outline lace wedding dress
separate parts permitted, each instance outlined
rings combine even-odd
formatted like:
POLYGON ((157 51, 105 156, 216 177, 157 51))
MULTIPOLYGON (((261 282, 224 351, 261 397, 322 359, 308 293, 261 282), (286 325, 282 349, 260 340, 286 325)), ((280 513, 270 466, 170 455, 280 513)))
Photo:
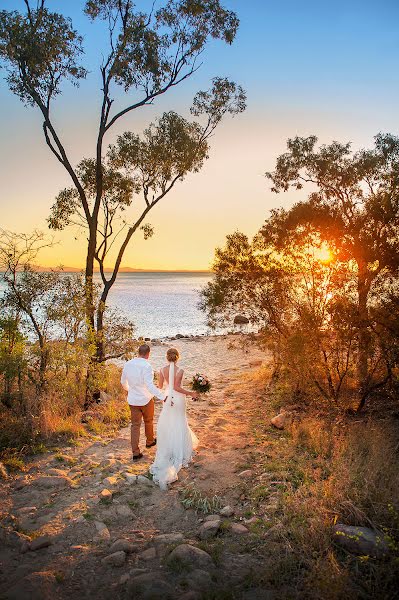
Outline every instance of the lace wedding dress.
POLYGON ((154 462, 149 469, 155 483, 159 484, 160 488, 165 490, 169 484, 177 480, 180 469, 188 465, 198 444, 198 439, 189 427, 186 414, 186 396, 174 390, 175 370, 175 363, 170 361, 169 372, 168 397, 164 404, 157 425, 157 450, 154 462))

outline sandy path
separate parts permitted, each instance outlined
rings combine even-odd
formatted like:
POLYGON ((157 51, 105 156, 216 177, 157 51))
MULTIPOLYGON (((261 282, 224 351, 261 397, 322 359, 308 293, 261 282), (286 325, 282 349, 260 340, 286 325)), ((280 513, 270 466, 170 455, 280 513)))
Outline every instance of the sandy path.
MULTIPOLYGON (((0 598, 71 599, 78 593, 80 598, 130 598, 129 582, 135 575, 134 568, 152 573, 151 581, 161 577, 173 588, 172 598, 183 598, 188 586, 182 579, 188 574, 169 572, 164 565, 165 548, 159 546, 156 536, 160 533, 180 533, 187 543, 198 545, 198 531, 204 516, 192 510, 185 510, 181 503, 181 490, 193 488, 208 498, 216 496, 221 505, 231 504, 236 507, 236 520, 240 519, 238 506, 242 481, 238 476, 251 449, 247 410, 248 392, 245 386, 246 375, 251 367, 256 368, 265 357, 260 351, 244 352, 240 346, 242 336, 225 336, 192 341, 182 340, 170 342, 181 351, 181 364, 189 377, 198 370, 206 372, 214 385, 208 399, 196 403, 188 402, 189 423, 200 439, 199 451, 192 465, 181 472, 179 481, 166 493, 151 484, 137 483, 129 484, 125 475, 145 475, 155 453, 154 448, 146 452, 143 461, 132 464, 129 440, 130 428, 123 428, 116 437, 83 444, 64 450, 65 460, 51 452, 33 460, 26 474, 1 485, 2 525, 3 546, 0 552, 0 598), (134 552, 127 554, 120 568, 107 566, 101 562, 109 553, 110 543, 120 538, 130 541, 134 552), (38 550, 21 553, 24 543, 16 528, 32 537, 48 536, 49 546, 38 550), (114 495, 111 504, 100 501, 100 492, 106 488, 114 495), (53 477, 53 484, 42 476, 53 477)), ((231 581, 244 579, 254 559, 237 554, 222 560, 212 576, 219 586, 227 573, 231 581)), ((155 370, 163 365, 168 342, 153 346, 151 359, 155 370)), ((203 574, 201 583, 191 582, 192 599, 201 598, 207 585, 203 574)), ((138 598, 168 598, 166 593, 156 596, 136 596, 138 598)))

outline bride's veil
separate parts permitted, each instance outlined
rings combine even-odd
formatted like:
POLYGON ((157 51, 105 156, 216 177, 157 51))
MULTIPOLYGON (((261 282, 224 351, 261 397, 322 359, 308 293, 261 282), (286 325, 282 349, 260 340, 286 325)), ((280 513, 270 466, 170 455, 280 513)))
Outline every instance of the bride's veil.
POLYGON ((172 400, 174 388, 175 370, 175 364, 172 360, 169 363, 170 368, 169 371, 169 379, 168 394, 168 398, 171 403, 172 400))

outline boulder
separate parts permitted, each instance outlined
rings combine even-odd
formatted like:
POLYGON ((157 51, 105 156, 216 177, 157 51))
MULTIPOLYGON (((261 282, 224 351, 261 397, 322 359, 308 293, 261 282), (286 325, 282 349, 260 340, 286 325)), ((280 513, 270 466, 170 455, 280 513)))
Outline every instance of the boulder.
POLYGON ((102 563, 113 567, 122 567, 125 563, 126 557, 126 553, 123 551, 117 551, 105 557, 101 560, 102 563))
POLYGON ((292 414, 286 411, 281 411, 281 413, 280 413, 271 419, 270 423, 275 427, 280 430, 284 429, 291 424, 292 420, 292 414))
POLYGON ((211 515, 207 515, 204 519, 205 522, 210 521, 220 521, 220 516, 217 514, 213 514, 211 515))
POLYGON ((221 516, 229 518, 233 516, 235 511, 234 510, 231 506, 227 505, 220 510, 220 514, 221 516))
POLYGON ((124 476, 127 484, 131 485, 137 483, 137 476, 129 473, 125 473, 124 476))
POLYGON ((153 538, 153 542, 156 546, 172 544, 179 544, 183 542, 184 538, 183 534, 181 533, 170 533, 166 534, 162 534, 158 535, 153 538))
POLYGON ((219 531, 221 523, 220 517, 219 519, 216 519, 204 522, 201 527, 198 534, 201 540, 207 540, 212 538, 216 536, 219 531))
POLYGON ((49 476, 41 476, 32 482, 33 485, 46 489, 62 489, 67 487, 72 486, 73 483, 71 479, 65 476, 51 475, 49 476))
POLYGON ((249 324, 249 319, 243 315, 236 315, 234 318, 234 324, 244 325, 245 324, 249 324))
POLYGON ((196 547, 189 544, 181 544, 174 549, 168 556, 166 560, 166 565, 171 566, 177 563, 188 569, 195 568, 205 569, 214 568, 214 563, 210 555, 206 552, 196 547))
POLYGON ((197 590, 205 593, 210 591, 214 585, 214 584, 210 575, 208 572, 202 569, 193 569, 185 578, 185 583, 190 590, 197 590))
POLYGON ((376 558, 380 558, 386 555, 389 551, 389 547, 387 541, 382 533, 377 530, 373 530, 369 528, 356 526, 351 526, 337 523, 334 527, 333 537, 336 542, 348 551, 356 555, 366 556, 371 556, 376 558))
POLYGON ((244 525, 237 523, 232 523, 230 531, 234 534, 239 535, 247 534, 250 532, 249 531, 244 525))
POLYGON ((33 572, 19 580, 15 585, 8 589, 4 596, 8 600, 53 600, 59 596, 58 584, 57 584, 55 575, 51 572, 42 571, 44 572, 33 572))
POLYGON ((112 493, 111 491, 107 489, 103 489, 100 493, 99 496, 101 501, 104 502, 112 502, 112 497, 113 499, 112 493))
POLYGON ((151 479, 142 475, 138 475, 137 478, 137 484, 140 484, 145 485, 149 487, 154 487, 155 485, 151 479))
POLYGON ((139 559, 146 561, 154 560, 156 557, 156 549, 153 547, 151 547, 139 554, 139 559))
POLYGON ((103 481, 103 484, 107 486, 112 486, 110 487, 117 485, 118 481, 118 477, 114 476, 108 476, 110 477, 106 477, 103 481))
POLYGON ((155 573, 143 573, 141 574, 129 579, 126 587, 125 600, 175 600, 175 594, 172 587, 164 578, 161 574, 155 573))
POLYGON ((110 549, 110 553, 113 554, 113 553, 122 551, 128 554, 132 553, 137 551, 137 546, 127 540, 123 539, 118 539, 111 545, 110 549))
POLYGON ((52 539, 48 536, 40 536, 31 541, 29 545, 29 550, 34 551, 45 548, 51 545, 52 543, 52 539))
POLYGON ((128 505, 118 505, 115 507, 115 511, 118 516, 128 518, 133 516, 133 513, 131 509, 128 505))
POLYGON ((110 539, 110 533, 107 527, 104 523, 98 521, 94 521, 94 524, 100 538, 101 539, 105 541, 109 541, 110 539))

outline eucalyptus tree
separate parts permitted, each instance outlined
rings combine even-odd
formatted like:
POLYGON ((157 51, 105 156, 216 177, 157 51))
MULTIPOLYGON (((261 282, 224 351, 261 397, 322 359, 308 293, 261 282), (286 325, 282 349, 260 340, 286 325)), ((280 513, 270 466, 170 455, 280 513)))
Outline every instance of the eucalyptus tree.
POLYGON ((190 111, 195 121, 183 118, 172 111, 164 114, 141 134, 126 132, 110 145, 107 139, 115 125, 127 115, 154 102, 157 98, 192 77, 201 65, 200 58, 211 38, 232 44, 240 22, 235 13, 223 7, 219 0, 167 0, 157 7, 155 1, 148 12, 141 10, 130 0, 87 0, 83 9, 90 22, 101 21, 107 32, 107 47, 98 52, 104 57, 100 65, 101 85, 98 128, 92 157, 84 158, 74 167, 53 117, 53 103, 66 80, 78 85, 88 72, 81 63, 84 53, 82 36, 74 29, 70 19, 47 8, 45 0, 38 0, 34 8, 29 0, 25 0, 26 12, 0 11, 0 56, 6 68, 8 85, 21 101, 38 109, 43 120, 43 134, 48 147, 67 172, 71 180, 71 187, 62 190, 56 199, 49 220, 50 228, 61 229, 73 223, 82 223, 87 233, 86 273, 86 321, 94 335, 96 347, 95 360, 101 363, 104 359, 103 313, 109 291, 115 281, 124 252, 132 236, 142 227, 145 238, 152 234, 151 226, 144 222, 147 215, 187 174, 199 171, 208 156, 208 140, 225 115, 234 115, 245 110, 245 94, 241 87, 225 78, 215 77, 209 90, 197 92, 190 111), (93 278, 95 263, 99 266, 103 288, 98 302, 95 297, 93 278), (107 277, 104 264, 111 248, 117 248, 111 275, 107 277), (115 96, 124 91, 124 107, 115 108, 115 96), (128 211, 129 207, 135 211, 134 217, 128 211))
POLYGON ((363 407, 371 392, 383 386, 391 378, 393 365, 390 353, 384 352, 373 356, 373 332, 375 331, 369 309, 382 300, 376 297, 375 290, 381 289, 381 281, 391 278, 397 278, 399 265, 399 138, 390 134, 380 134, 375 137, 374 149, 352 152, 350 144, 333 143, 317 147, 317 137, 288 139, 287 152, 278 157, 275 170, 265 175, 272 183, 272 191, 278 193, 293 188, 302 192, 305 185, 308 189, 308 198, 297 203, 290 210, 276 209, 260 231, 266 243, 278 249, 300 242, 309 230, 317 233, 330 245, 336 260, 346 264, 346 270, 353 274, 353 285, 346 288, 347 297, 352 297, 355 309, 353 317, 357 332, 357 369, 359 389, 359 408, 363 407), (385 369, 379 369, 381 361, 385 361, 385 369))

